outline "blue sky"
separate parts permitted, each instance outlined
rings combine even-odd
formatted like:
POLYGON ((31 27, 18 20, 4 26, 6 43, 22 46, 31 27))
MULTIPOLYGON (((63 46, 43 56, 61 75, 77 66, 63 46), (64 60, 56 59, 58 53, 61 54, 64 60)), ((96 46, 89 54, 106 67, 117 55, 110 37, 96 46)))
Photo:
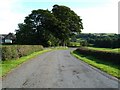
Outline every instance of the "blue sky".
POLYGON ((0 34, 8 33, 10 32, 14 32, 17 27, 18 23, 23 23, 25 17, 29 14, 30 14, 32 10, 39 9, 47 9, 51 10, 53 5, 55 4, 68 6, 69 7, 77 13, 83 19, 83 23, 84 29, 82 32, 89 33, 118 33, 118 1, 120 0, 1 0, 0 3, 0 12, 1 10, 0 19, 0 34))
POLYGON ((61 0, 62 1, 58 0, 59 1, 55 0, 54 1, 52 0, 51 1, 45 0, 20 0, 19 2, 14 5, 13 10, 19 13, 20 12, 23 13, 24 13, 30 10, 42 8, 40 9, 47 9, 51 10, 53 5, 55 4, 68 6, 69 7, 72 9, 73 8, 82 8, 80 9, 85 8, 89 8, 93 7, 93 8, 97 7, 101 7, 106 5, 108 2, 108 0, 83 0, 77 1, 79 0, 74 1, 72 0, 68 2, 69 1, 61 0), (17 8, 19 8, 19 11, 18 10, 17 8))

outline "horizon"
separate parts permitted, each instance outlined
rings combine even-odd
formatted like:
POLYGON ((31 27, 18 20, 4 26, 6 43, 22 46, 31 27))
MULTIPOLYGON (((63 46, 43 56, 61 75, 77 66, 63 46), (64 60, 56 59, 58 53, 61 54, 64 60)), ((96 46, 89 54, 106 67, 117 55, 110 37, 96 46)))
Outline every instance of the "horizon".
MULTIPOLYGON (((103 32, 99 33, 94 33, 84 32, 79 33, 82 34, 120 34, 120 33, 103 33, 105 32, 101 33, 103 32)), ((0 34, 1 35, 6 35, 10 33, 17 34, 14 32, 7 32, 9 33, 4 33, 0 34)))

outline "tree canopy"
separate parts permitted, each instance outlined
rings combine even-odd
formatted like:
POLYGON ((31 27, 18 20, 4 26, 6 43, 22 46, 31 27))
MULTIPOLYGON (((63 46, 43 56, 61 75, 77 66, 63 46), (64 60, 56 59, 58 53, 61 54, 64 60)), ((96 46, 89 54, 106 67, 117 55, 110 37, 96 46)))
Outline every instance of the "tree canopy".
POLYGON ((40 9, 36 10, 34 10, 26 17, 25 18, 24 23, 22 23, 18 24, 19 29, 17 30, 16 31, 16 39, 18 44, 40 44, 44 46, 55 46, 60 44, 62 45, 69 42, 69 38, 73 36, 74 34, 79 33, 80 33, 83 28, 82 21, 82 19, 72 10, 68 7, 64 6, 54 5, 52 11, 40 9))

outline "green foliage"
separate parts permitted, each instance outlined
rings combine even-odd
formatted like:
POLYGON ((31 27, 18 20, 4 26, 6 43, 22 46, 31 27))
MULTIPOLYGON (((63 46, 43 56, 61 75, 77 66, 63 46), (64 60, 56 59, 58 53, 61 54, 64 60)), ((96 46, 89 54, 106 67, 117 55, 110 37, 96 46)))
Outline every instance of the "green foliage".
POLYGON ((80 43, 81 46, 87 46, 88 44, 89 43, 85 40, 81 40, 80 43))
POLYGON ((105 33, 83 33, 78 35, 77 34, 76 39, 80 39, 81 37, 82 40, 86 40, 87 41, 89 45, 93 45, 94 47, 109 48, 120 48, 120 34, 116 34, 112 33, 111 34, 105 33))
POLYGON ((25 56, 37 51, 43 50, 43 47, 40 45, 9 45, 5 46, 2 46, 2 59, 3 61, 8 60, 20 58, 20 57, 25 56))
POLYGON ((113 64, 109 62, 105 62, 101 60, 96 58, 93 56, 83 55, 78 52, 76 50, 70 53, 72 54, 79 59, 97 68, 109 74, 118 78, 120 78, 120 73, 119 75, 120 70, 120 68, 119 70, 120 66, 115 64, 113 64))
POLYGON ((8 47, 2 47, 2 58, 3 60, 11 58, 10 59, 12 58, 11 55, 12 57, 11 50, 10 46, 8 47))
POLYGON ((32 53, 32 54, 25 56, 22 57, 16 60, 12 59, 11 60, 3 61, 0 65, 1 66, 0 69, 2 72, 1 74, 0 72, 0 76, 4 76, 5 75, 9 72, 14 68, 23 63, 24 62, 29 61, 27 60, 31 60, 31 58, 34 58, 36 56, 44 53, 52 50, 53 49, 47 49, 40 51, 32 53))
POLYGON ((46 10, 39 9, 37 10, 33 10, 31 14, 26 17, 24 21, 24 25, 23 23, 18 25, 19 27, 20 28, 16 31, 16 35, 17 41, 15 41, 19 44, 26 44, 30 45, 28 44, 33 45, 31 44, 36 45, 34 44, 38 45, 40 44, 44 46, 49 46, 48 40, 49 41, 57 41, 57 37, 56 39, 53 33, 55 33, 54 30, 55 32, 55 28, 54 28, 57 22, 57 19, 52 15, 50 11, 46 10))
POLYGON ((2 49, 2 60, 5 60, 14 58, 18 58, 19 57, 17 52, 17 48, 14 44, 14 46, 10 45, 11 46, 7 45, 9 46, 3 46, 2 49))
POLYGON ((94 50, 83 47, 81 47, 76 50, 76 51, 80 53, 81 54, 85 55, 89 55, 95 57, 104 61, 105 62, 109 62, 117 64, 119 64, 120 62, 119 58, 120 60, 120 53, 118 53, 106 51, 94 50))
POLYGON ((64 6, 54 5, 52 11, 55 17, 60 21, 61 21, 61 23, 65 24, 65 28, 66 27, 68 31, 71 35, 75 33, 74 32, 80 33, 81 31, 81 29, 83 29, 82 19, 79 17, 81 16, 79 16, 72 10, 68 7, 64 6))
POLYGON ((19 29, 17 30, 16 31, 16 42, 17 44, 38 45, 49 46, 64 45, 68 43, 71 36, 76 33, 80 33, 83 28, 82 23, 82 19, 73 11, 69 8, 65 6, 59 6, 58 4, 56 8, 54 4, 52 11, 44 10, 43 9, 33 10, 31 14, 30 14, 25 18, 24 23, 18 24, 19 29))
MULTIPOLYGON (((3 76, 6 75, 8 72, 10 72, 13 68, 16 68, 18 65, 22 64, 23 62, 26 62, 26 61, 30 60, 35 57, 35 56, 40 55, 47 52, 52 51, 52 50, 65 50, 68 49, 68 47, 51 47, 51 48, 48 48, 41 51, 36 47, 36 45, 31 45, 33 47, 34 51, 36 51, 36 52, 34 52, 29 55, 26 56, 23 56, 19 58, 16 60, 15 58, 14 59, 12 58, 12 59, 6 61, 3 61, 2 63, 0 63, 0 69, 2 73, 0 73, 0 76, 3 76), (37 51, 36 50, 37 50, 37 51)), ((24 45, 21 45, 24 46, 24 45)))
POLYGON ((98 50, 103 51, 113 52, 120 53, 120 48, 114 48, 116 49, 108 48, 103 48, 91 47, 86 47, 86 48, 94 50, 98 50))
POLYGON ((63 44, 68 42, 70 37, 73 37, 76 33, 80 33, 83 28, 82 19, 79 17, 81 16, 79 16, 72 10, 68 7, 64 6, 54 5, 52 11, 52 12, 56 18, 60 21, 61 25, 60 27, 63 29, 61 29, 62 31, 61 35, 63 32, 64 36, 61 36, 62 42, 63 44))

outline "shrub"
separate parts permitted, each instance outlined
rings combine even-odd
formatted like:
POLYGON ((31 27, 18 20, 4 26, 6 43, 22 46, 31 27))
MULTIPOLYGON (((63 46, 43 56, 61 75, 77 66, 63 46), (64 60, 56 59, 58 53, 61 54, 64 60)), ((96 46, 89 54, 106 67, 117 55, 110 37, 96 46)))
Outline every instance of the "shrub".
POLYGON ((2 46, 2 61, 14 59, 21 58, 19 57, 25 56, 37 51, 43 50, 43 46, 39 45, 4 45, 6 46, 2 46))
POLYGON ((12 58, 11 55, 11 50, 10 46, 6 46, 8 47, 2 47, 2 60, 11 59, 12 58))
POLYGON ((92 56, 97 58, 101 60, 103 60, 107 62, 110 62, 119 64, 120 62, 119 58, 120 60, 120 53, 110 52, 106 51, 92 50, 87 48, 81 47, 76 50, 76 51, 80 53, 80 54, 92 56))

